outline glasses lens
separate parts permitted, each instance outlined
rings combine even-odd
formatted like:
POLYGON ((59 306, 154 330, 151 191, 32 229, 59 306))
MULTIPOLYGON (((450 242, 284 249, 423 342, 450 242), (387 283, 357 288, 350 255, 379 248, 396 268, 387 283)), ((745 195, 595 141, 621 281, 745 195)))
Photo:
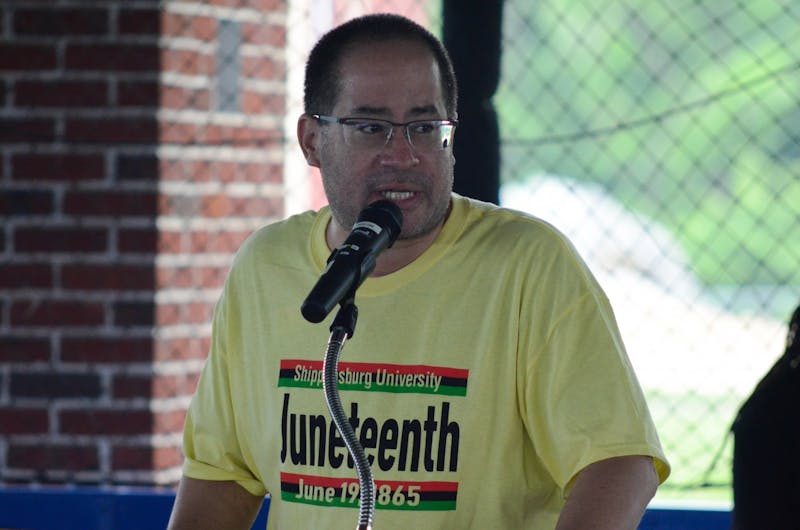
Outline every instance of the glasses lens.
MULTIPOLYGON (((356 149, 371 150, 381 150, 388 142, 395 126, 390 121, 371 119, 349 118, 341 121, 343 126, 344 140, 347 145, 356 149)), ((441 150, 449 146, 452 140, 454 126, 451 122, 439 120, 422 120, 410 122, 405 125, 405 130, 412 147, 421 151, 430 151, 441 150)))
POLYGON ((387 121, 379 120, 359 119, 347 119, 342 121, 345 143, 353 148, 362 149, 381 149, 387 142, 392 130, 392 124, 387 121))
POLYGON ((408 137, 415 148, 428 151, 443 149, 450 145, 453 131, 453 125, 448 122, 439 120, 433 120, 429 121, 416 121, 407 124, 408 137))

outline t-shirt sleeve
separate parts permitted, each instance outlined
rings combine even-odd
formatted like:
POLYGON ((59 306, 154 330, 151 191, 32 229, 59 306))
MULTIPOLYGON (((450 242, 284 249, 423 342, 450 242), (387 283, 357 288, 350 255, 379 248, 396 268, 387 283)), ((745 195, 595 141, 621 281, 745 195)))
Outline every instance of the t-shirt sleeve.
POLYGON ((204 480, 235 481, 253 495, 262 496, 267 493, 263 484, 252 472, 246 461, 237 436, 235 411, 232 405, 226 346, 226 318, 229 317, 224 293, 216 305, 213 323, 211 349, 187 414, 183 437, 184 464, 183 473, 189 477, 204 480))
POLYGON ((652 456, 661 483, 669 476, 669 466, 662 449, 642 391, 626 352, 608 299, 578 256, 568 253, 557 260, 546 298, 535 302, 533 321, 541 328, 528 336, 526 367, 522 382, 524 418, 536 452, 565 496, 579 472, 589 464, 612 457, 635 455, 652 456))

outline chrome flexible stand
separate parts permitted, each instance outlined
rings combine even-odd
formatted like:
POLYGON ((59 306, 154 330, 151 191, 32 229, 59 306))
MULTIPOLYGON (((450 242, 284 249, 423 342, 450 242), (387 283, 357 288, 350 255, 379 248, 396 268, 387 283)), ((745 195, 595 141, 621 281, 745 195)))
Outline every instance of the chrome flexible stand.
POLYGON ((323 368, 323 387, 327 406, 332 418, 354 462, 358 477, 360 489, 359 504, 359 518, 356 530, 372 530, 375 506, 375 487, 372 471, 364 450, 357 438, 352 426, 348 420, 341 403, 338 388, 338 363, 345 341, 353 336, 358 314, 358 310, 354 303, 354 296, 348 296, 341 302, 339 310, 330 328, 331 332, 326 351, 323 368))

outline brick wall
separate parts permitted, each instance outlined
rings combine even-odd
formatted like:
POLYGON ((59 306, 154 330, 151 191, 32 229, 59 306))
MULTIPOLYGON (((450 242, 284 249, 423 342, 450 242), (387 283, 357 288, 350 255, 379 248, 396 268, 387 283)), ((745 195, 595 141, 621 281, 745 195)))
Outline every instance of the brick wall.
POLYGON ((0 9, 0 217, 0 481, 171 484, 180 476, 180 435, 186 408, 207 352, 213 307, 233 252, 254 228, 283 215, 283 142, 280 134, 285 104, 285 1, 261 0, 169 1, 160 6, 150 1, 73 2, 59 6, 36 2, 5 0, 0 9))

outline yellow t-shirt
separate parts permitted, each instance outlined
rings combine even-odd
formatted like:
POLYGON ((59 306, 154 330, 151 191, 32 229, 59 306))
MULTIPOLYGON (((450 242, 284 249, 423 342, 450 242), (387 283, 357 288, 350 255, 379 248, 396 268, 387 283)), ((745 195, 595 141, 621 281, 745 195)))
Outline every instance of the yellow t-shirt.
MULTIPOLYGON (((338 377, 343 406, 371 463, 376 484, 375 527, 382 530, 515 528, 543 530, 554 527, 572 479, 588 464, 606 458, 627 455, 651 455, 662 482, 670 472, 641 391, 626 354, 608 300, 569 242, 548 224, 528 216, 454 195, 452 211, 441 233, 426 253, 399 272, 366 280, 355 296, 360 315, 354 336, 342 351, 338 377)), ((322 364, 334 311, 322 324, 310 324, 300 315, 300 305, 319 276, 330 253, 324 239, 330 211, 326 208, 265 227, 252 236, 238 253, 215 312, 212 349, 186 421, 184 474, 198 479, 235 480, 255 495, 272 494, 267 528, 285 530, 302 528, 353 529, 358 519, 358 481, 351 459, 329 416, 322 391, 322 364)))

